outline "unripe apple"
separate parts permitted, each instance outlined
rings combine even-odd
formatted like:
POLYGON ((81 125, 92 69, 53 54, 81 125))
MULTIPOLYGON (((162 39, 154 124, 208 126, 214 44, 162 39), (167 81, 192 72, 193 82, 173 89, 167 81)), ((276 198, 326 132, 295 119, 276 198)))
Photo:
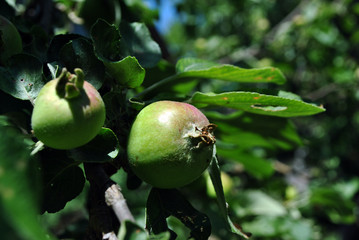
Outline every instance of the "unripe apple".
POLYGON ((213 132, 215 125, 210 123, 203 113, 193 106, 187 103, 170 101, 158 101, 147 106, 139 112, 135 120, 131 129, 127 148, 129 164, 135 174, 144 181, 158 188, 176 188, 188 184, 198 178, 208 166, 213 156, 215 139, 213 132))
POLYGON ((91 84, 84 80, 84 75, 81 69, 75 69, 76 74, 71 74, 64 68, 60 76, 48 82, 40 91, 35 103, 32 115, 32 126, 35 136, 46 145, 52 148, 59 149, 70 149, 82 146, 90 141, 97 135, 104 123, 105 119, 105 105, 99 93, 91 84))

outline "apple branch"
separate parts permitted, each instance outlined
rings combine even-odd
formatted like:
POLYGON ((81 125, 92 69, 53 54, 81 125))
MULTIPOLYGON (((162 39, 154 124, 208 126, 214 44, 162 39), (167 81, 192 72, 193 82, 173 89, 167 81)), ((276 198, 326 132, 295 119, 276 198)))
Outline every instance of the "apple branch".
MULTIPOLYGON (((106 206, 111 208, 117 219, 121 223, 126 220, 130 221, 135 222, 133 215, 130 211, 125 199, 118 184, 117 184, 109 178, 101 164, 97 163, 84 163, 85 170, 86 176, 90 183, 90 187, 97 189, 102 196, 99 196, 101 200, 106 206)), ((108 236, 111 232, 107 226, 106 226, 99 230, 104 233, 103 237, 108 236), (106 231, 103 230, 106 229, 106 231)), ((112 216, 107 216, 103 221, 104 225, 112 216)), ((106 225, 111 225, 110 223, 106 225)), ((114 237, 112 235, 111 239, 114 237)))

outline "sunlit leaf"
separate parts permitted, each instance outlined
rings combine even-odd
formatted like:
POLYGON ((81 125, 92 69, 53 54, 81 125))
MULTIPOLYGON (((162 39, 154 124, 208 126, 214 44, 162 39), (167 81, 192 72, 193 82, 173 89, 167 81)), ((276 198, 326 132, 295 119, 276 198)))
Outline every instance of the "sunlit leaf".
POLYGON ((286 98, 282 97, 251 92, 237 91, 239 92, 229 92, 217 94, 196 92, 189 101, 190 103, 199 107, 218 106, 236 109, 258 114, 282 117, 291 117, 306 116, 316 114, 325 111, 323 107, 290 98, 286 98))
POLYGON ((286 80, 284 76, 280 70, 276 68, 271 67, 256 69, 248 69, 240 68, 236 66, 227 64, 219 64, 199 59, 191 58, 184 58, 177 61, 176 68, 178 77, 186 77, 209 78, 216 79, 235 82, 260 83, 270 83, 283 84, 286 80))
POLYGON ((134 88, 140 86, 142 83, 144 79, 145 75, 145 71, 139 63, 135 57, 128 56, 128 57, 116 62, 112 62, 104 61, 104 63, 106 67, 108 72, 122 85, 126 86, 130 88, 134 88))

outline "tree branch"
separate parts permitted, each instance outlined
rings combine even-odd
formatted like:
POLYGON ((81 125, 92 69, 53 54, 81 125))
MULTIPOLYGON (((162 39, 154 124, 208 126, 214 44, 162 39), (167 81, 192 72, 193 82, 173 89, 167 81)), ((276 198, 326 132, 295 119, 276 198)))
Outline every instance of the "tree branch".
POLYGON ((90 222, 92 217, 94 229, 92 231, 96 234, 102 233, 102 239, 107 239, 111 240, 118 239, 114 233, 116 230, 116 222, 122 223, 123 221, 127 220, 135 222, 134 218, 118 185, 108 177, 104 169, 102 164, 96 163, 84 163, 86 177, 90 183, 90 206, 90 222), (113 215, 117 220, 112 220, 113 215), (111 208, 111 211, 106 210, 111 208))
POLYGON ((125 199, 118 184, 113 184, 105 190, 105 200, 107 205, 112 208, 112 209, 116 215, 120 222, 127 220, 134 222, 135 222, 134 218, 129 209, 125 199))

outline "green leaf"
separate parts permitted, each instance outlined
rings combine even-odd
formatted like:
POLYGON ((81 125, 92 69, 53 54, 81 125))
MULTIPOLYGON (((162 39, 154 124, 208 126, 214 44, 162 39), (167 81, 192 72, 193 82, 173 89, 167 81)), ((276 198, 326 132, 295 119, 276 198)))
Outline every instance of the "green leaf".
POLYGON ((114 77, 119 84, 130 88, 134 88, 140 86, 142 83, 145 77, 145 71, 138 62, 136 58, 134 57, 129 56, 117 62, 112 62, 104 61, 104 66, 105 64, 107 71, 112 75, 110 76, 114 77))
POLYGON ((153 188, 152 188, 149 195, 147 199, 146 208, 146 227, 150 232, 150 234, 154 233, 155 234, 159 234, 163 232, 170 231, 171 233, 172 234, 176 234, 170 230, 169 229, 167 225, 166 218, 170 215, 165 209, 161 201, 161 198, 157 189, 153 188))
POLYGON ((85 75, 85 80, 92 84, 98 90, 102 85, 104 81, 105 72, 105 68, 102 62, 98 60, 93 51, 93 47, 89 41, 83 38, 79 38, 70 41, 62 47, 59 53, 60 59, 59 59, 67 69, 71 72, 76 68, 81 68, 85 75))
POLYGON ((214 189, 216 193, 218 205, 219 207, 220 213, 223 217, 226 223, 228 228, 234 233, 239 235, 247 239, 252 235, 249 233, 244 232, 242 229, 238 224, 236 225, 233 223, 228 214, 228 206, 224 195, 221 177, 221 174, 218 162, 217 156, 215 155, 214 155, 208 169, 208 172, 210 176, 214 189))
POLYGON ((120 39, 121 39, 120 33, 118 29, 115 25, 111 25, 102 19, 98 19, 91 29, 90 33, 93 41, 95 53, 98 58, 103 61, 118 61, 124 57, 121 53, 120 39))
MULTIPOLYGON (((84 25, 89 28, 100 18, 104 19, 109 22, 120 21, 121 15, 121 9, 119 1, 103 1, 91 0, 82 1, 78 2, 76 9, 76 15, 84 20, 84 25)), ((70 9, 72 8, 75 2, 72 0, 70 9)), ((59 2, 63 3, 62 0, 59 2)))
POLYGON ((192 104, 196 105, 197 107, 218 106, 231 108, 245 111, 258 114, 282 117, 291 117, 306 116, 316 114, 325 111, 323 107, 290 98, 278 97, 279 96, 268 95, 252 92, 247 92, 240 91, 236 92, 229 92, 217 94, 211 93, 204 93, 196 92, 189 101, 192 104))
POLYGON ((174 189, 162 189, 152 188, 148 199, 147 206, 147 224, 148 228, 156 234, 170 230, 167 227, 166 218, 171 215, 179 219, 185 226, 191 230, 190 237, 197 239, 207 239, 211 233, 211 225, 208 217, 204 214, 196 210, 178 190, 174 189))
POLYGON ((66 204, 80 194, 83 189, 85 181, 83 170, 78 165, 78 163, 66 156, 66 152, 52 149, 47 149, 39 152, 41 159, 41 166, 40 171, 43 176, 43 200, 42 211, 45 212, 54 213, 59 211, 64 208, 66 204))
POLYGON ((137 57, 129 56, 133 53, 129 50, 124 50, 123 44, 120 40, 121 37, 119 31, 115 25, 111 25, 103 20, 99 19, 93 26, 91 30, 91 35, 94 43, 95 53, 98 58, 103 62, 106 68, 109 73, 120 85, 128 87, 133 88, 137 87, 141 85, 144 79, 145 75, 145 71, 140 64, 136 58, 137 57))
POLYGON ((171 237, 170 232, 163 232, 159 234, 151 234, 148 239, 151 240, 171 240, 171 237))
POLYGON ((118 237, 118 240, 147 240, 148 238, 148 234, 145 230, 135 223, 134 223, 130 221, 123 221, 125 222, 121 222, 121 225, 119 233, 117 237, 118 237))
POLYGON ((260 157, 254 155, 247 152, 242 151, 233 146, 233 149, 229 149, 221 148, 218 147, 218 155, 230 160, 238 162, 242 164, 247 172, 258 179, 261 179, 271 177, 274 172, 274 170, 273 166, 271 162, 260 157))
POLYGON ((136 22, 132 23, 128 23, 124 21, 121 21, 120 28, 121 33, 123 33, 122 36, 121 52, 126 54, 124 55, 132 56, 136 57, 141 65, 145 68, 150 68, 155 66, 160 61, 162 57, 160 48, 158 44, 152 39, 149 31, 145 24, 136 22))
POLYGON ((13 128, 5 126, 0 126, 0 200, 1 218, 6 219, 7 223, 16 229, 16 233, 24 239, 43 240, 53 239, 38 221, 38 206, 36 199, 34 188, 31 184, 33 179, 31 179, 29 173, 33 172, 32 164, 34 164, 30 158, 29 146, 24 141, 24 136, 13 128))
POLYGON ((280 216, 286 216, 287 212, 286 208, 278 201, 267 194, 261 191, 257 190, 248 190, 243 192, 239 202, 242 208, 238 213, 242 216, 257 215, 280 216))
POLYGON ((50 45, 47 52, 47 62, 54 62, 58 61, 60 57, 59 55, 62 47, 67 44, 71 41, 76 39, 83 38, 83 36, 76 34, 61 34, 54 36, 51 40, 50 45))
POLYGON ((47 66, 50 72, 52 80, 53 78, 54 80, 57 76, 58 71, 59 73, 59 66, 55 64, 49 63, 48 62, 47 66))
MULTIPOLYGON (((130 12, 127 14, 131 15, 131 19, 133 17, 138 21, 143 22, 147 25, 152 26, 159 16, 158 9, 154 9, 150 7, 147 3, 141 0, 125 0, 126 6, 126 12, 130 12), (136 13, 135 15, 131 13, 136 13)), ((123 18, 126 19, 126 17, 123 18)))
MULTIPOLYGON (((293 123, 292 123, 291 119, 260 115, 239 111, 234 112, 230 114, 225 114, 213 111, 206 111, 205 114, 210 121, 218 126, 215 132, 219 140, 223 143, 235 145, 234 147, 229 148, 225 146, 222 148, 231 149, 239 149, 245 152, 254 147, 261 147, 272 150, 280 149, 289 150, 293 149, 295 147, 302 145, 302 142, 293 123)), ((217 146, 220 150, 222 146, 218 145, 217 146)))
POLYGON ((291 119, 260 115, 238 111, 228 114, 212 111, 206 111, 205 114, 211 122, 217 125, 215 132, 217 140, 216 144, 217 148, 217 152, 219 156, 231 161, 239 162, 244 167, 247 172, 258 179, 269 178, 274 172, 273 163, 265 159, 265 154, 268 150, 272 153, 278 150, 290 150, 303 144, 302 142, 291 119))
POLYGON ((240 68, 236 66, 227 64, 219 64, 199 59, 191 58, 184 58, 177 61, 176 68, 178 77, 186 77, 207 78, 216 79, 235 82, 258 83, 270 83, 283 84, 286 80, 284 76, 280 70, 276 68, 270 67, 255 69, 248 69, 240 68))
POLYGON ((316 208, 318 213, 320 213, 329 217, 331 221, 337 224, 349 224, 354 223, 356 219, 353 214, 353 210, 357 204, 351 198, 347 199, 342 193, 342 188, 338 188, 338 184, 327 187, 316 187, 311 190, 310 203, 316 208))
POLYGON ((29 36, 31 36, 31 42, 27 42, 23 51, 27 53, 37 57, 41 62, 46 62, 47 60, 47 54, 48 40, 49 42, 48 36, 45 29, 42 26, 33 24, 29 30, 29 36))
POLYGON ((224 218, 227 218, 228 214, 225 197, 224 195, 222 183, 220 170, 217 157, 218 156, 214 155, 208 169, 208 172, 210 176, 217 198, 220 211, 220 212, 224 218))
POLYGON ((88 143, 78 148, 74 149, 68 151, 69 156, 79 162, 105 162, 113 160, 118 154, 120 150, 119 142, 115 134, 111 129, 107 128, 102 128, 96 137, 88 143))
POLYGON ((25 54, 18 54, 11 57, 8 61, 8 68, 0 67, 0 89, 16 98, 33 101, 37 96, 40 90, 44 86, 45 82, 42 75, 42 63, 35 57, 31 55, 25 54))
POLYGON ((263 237, 266 238, 271 238, 278 239, 279 236, 283 237, 287 239, 300 240, 308 240, 313 239, 313 226, 309 221, 301 219, 294 219, 288 216, 283 217, 263 216, 259 216, 252 221, 244 224, 245 228, 253 232, 253 234, 259 238, 263 237))

